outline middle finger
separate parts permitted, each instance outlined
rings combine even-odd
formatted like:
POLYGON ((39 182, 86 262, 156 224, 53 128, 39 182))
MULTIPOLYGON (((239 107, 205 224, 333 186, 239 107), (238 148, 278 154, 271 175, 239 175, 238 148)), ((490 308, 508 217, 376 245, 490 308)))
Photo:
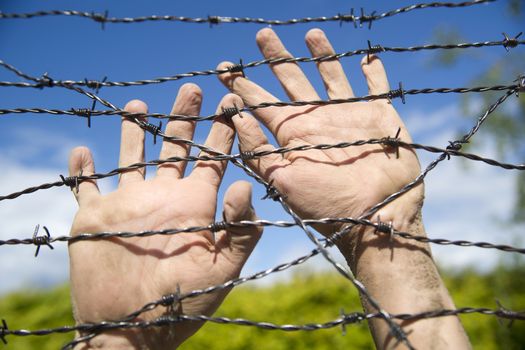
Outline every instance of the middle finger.
MULTIPOLYGON (((318 100, 319 96, 297 63, 278 63, 271 65, 271 69, 278 79, 291 100, 318 100)), ((268 59, 273 58, 292 58, 293 56, 288 52, 275 32, 272 29, 266 28, 258 31, 256 38, 257 43, 264 57, 268 59)))

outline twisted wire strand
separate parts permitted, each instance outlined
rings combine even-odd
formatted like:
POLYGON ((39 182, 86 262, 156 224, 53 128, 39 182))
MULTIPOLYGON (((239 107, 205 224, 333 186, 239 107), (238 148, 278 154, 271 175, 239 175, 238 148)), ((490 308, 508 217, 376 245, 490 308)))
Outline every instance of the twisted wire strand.
POLYGON ((31 81, 35 83, 0 81, 0 86, 9 87, 32 88, 40 88, 65 85, 85 86, 89 88, 112 87, 121 87, 138 86, 163 83, 193 77, 201 76, 218 75, 260 66, 285 63, 297 63, 320 62, 366 54, 375 54, 383 52, 403 53, 404 52, 414 52, 430 50, 443 50, 476 48, 500 46, 508 49, 523 45, 525 44, 525 40, 517 40, 519 35, 513 38, 506 37, 502 40, 452 44, 431 44, 418 46, 402 47, 392 47, 377 45, 336 54, 313 57, 278 57, 254 61, 244 64, 237 64, 225 69, 217 69, 199 70, 162 77, 131 81, 101 81, 84 79, 79 81, 71 80, 56 80, 50 79, 43 81, 32 76, 30 80, 27 75, 16 69, 4 61, 0 60, 0 65, 20 76, 31 81), (18 71, 23 74, 17 74, 18 71))
MULTIPOLYGON (((275 192, 272 199, 279 201, 284 209, 304 231, 309 239, 315 244, 326 260, 334 266, 339 273, 352 282, 362 297, 366 299, 371 306, 381 314, 383 319, 387 322, 392 334, 400 341, 406 344, 409 349, 414 349, 402 328, 392 320, 391 316, 383 309, 380 306, 375 299, 371 297, 366 288, 360 281, 356 279, 352 272, 347 270, 332 258, 330 254, 317 238, 310 232, 304 223, 283 200, 283 196, 274 188, 245 166, 236 159, 232 159, 231 162, 245 169, 246 173, 255 179, 266 187, 269 194, 271 189, 275 192)), ((134 121, 144 129, 148 131, 152 132, 151 128, 147 128, 148 125, 135 118, 134 121)), ((90 97, 86 92, 79 88, 71 87, 66 87, 79 92, 90 97)), ((197 147, 202 150, 206 150, 205 146, 196 145, 191 141, 185 141, 189 144, 197 147)), ((159 134, 164 140, 169 138, 160 132, 156 129, 154 135, 159 134)), ((118 108, 107 102, 103 104, 111 108, 116 109, 118 108)), ((92 333, 86 337, 82 339, 89 339, 95 337, 95 333, 92 333)), ((350 231, 347 229, 340 232, 342 234, 350 231)), ((95 95, 91 94, 95 99, 95 95)))
MULTIPOLYGON (((521 171, 525 170, 525 164, 517 164, 507 163, 473 154, 451 149, 441 148, 414 143, 409 143, 393 139, 390 136, 379 139, 360 140, 351 142, 343 142, 332 144, 301 145, 290 147, 281 147, 270 150, 251 152, 249 154, 243 153, 211 155, 204 155, 180 157, 176 156, 164 159, 159 159, 135 163, 128 166, 116 168, 106 173, 95 173, 91 175, 76 176, 78 183, 89 180, 97 180, 119 175, 128 171, 142 168, 150 166, 156 166, 167 163, 174 163, 183 161, 192 162, 201 160, 208 161, 230 161, 235 159, 240 160, 256 159, 273 154, 286 154, 292 152, 296 152, 314 150, 326 150, 330 149, 354 147, 368 145, 377 145, 401 147, 415 149, 419 149, 433 153, 441 153, 450 156, 460 157, 474 161, 482 162, 489 165, 502 168, 508 170, 516 170, 521 171)), ((71 187, 66 178, 65 179, 29 187, 25 189, 8 194, 0 196, 0 201, 10 200, 42 190, 58 187, 66 186, 71 187)))
MULTIPOLYGON (((300 325, 296 324, 285 324, 281 325, 270 322, 262 322, 239 318, 215 317, 204 315, 185 315, 187 314, 161 316, 151 321, 125 321, 113 322, 109 321, 97 323, 85 323, 72 326, 66 326, 36 330, 14 329, 1 329, 1 335, 5 337, 10 336, 27 337, 25 336, 43 336, 58 333, 104 331, 120 329, 143 328, 167 326, 183 322, 200 322, 205 321, 220 324, 225 324, 254 327, 267 330, 273 330, 289 332, 300 331, 312 331, 337 327, 350 324, 360 323, 362 321, 381 317, 380 313, 372 313, 354 312, 352 313, 344 313, 332 320, 324 323, 309 323, 300 325)), ((497 309, 485 308, 463 307, 456 309, 446 309, 434 310, 411 314, 400 314, 392 315, 393 318, 401 320, 417 320, 458 315, 478 314, 487 316, 491 316, 503 319, 525 321, 525 312, 510 310, 502 308, 497 309)))
POLYGON ((502 103, 502 102, 501 101, 501 103, 502 103))
POLYGON ((416 10, 431 8, 458 8, 493 2, 494 0, 475 0, 456 3, 452 2, 441 2, 421 3, 399 8, 378 14, 374 11, 368 16, 361 7, 361 15, 354 15, 354 9, 348 14, 339 14, 331 16, 325 16, 296 18, 283 20, 243 17, 214 16, 200 17, 192 17, 168 15, 154 15, 135 17, 124 17, 120 18, 108 16, 108 12, 100 13, 72 10, 60 10, 38 11, 27 13, 6 13, 0 12, 0 19, 29 19, 38 17, 55 16, 59 16, 80 17, 92 20, 98 23, 123 23, 127 24, 132 23, 152 22, 163 21, 215 25, 226 23, 247 23, 271 25, 290 25, 303 23, 322 22, 352 22, 356 27, 368 23, 370 28, 372 22, 397 15, 410 12, 416 10))
MULTIPOLYGON (((434 93, 443 94, 456 93, 460 94, 467 93, 479 93, 493 91, 505 91, 514 90, 522 88, 521 82, 519 84, 453 88, 445 87, 437 88, 405 89, 393 89, 386 93, 361 96, 356 97, 325 100, 294 101, 265 102, 255 105, 249 105, 242 108, 238 108, 238 112, 252 112, 264 108, 276 107, 321 106, 362 102, 383 99, 391 99, 405 95, 434 94, 434 93)), ((40 108, 14 108, 0 109, 0 115, 17 114, 44 114, 74 116, 79 117, 112 116, 116 115, 131 118, 148 118, 191 121, 211 121, 226 114, 225 112, 204 116, 191 116, 176 114, 146 113, 132 113, 120 109, 100 110, 92 110, 80 108, 72 108, 68 110, 40 108)))
MULTIPOLYGON (((161 230, 151 230, 136 232, 130 232, 126 231, 114 232, 81 233, 74 236, 64 236, 48 237, 45 242, 35 242, 35 237, 21 239, 15 238, 4 240, 0 240, 0 246, 21 245, 40 245, 48 243, 51 244, 57 242, 67 242, 71 243, 79 241, 117 238, 148 237, 158 235, 165 236, 206 231, 213 231, 219 223, 224 229, 233 228, 264 227, 272 227, 287 228, 296 227, 297 223, 288 221, 250 220, 214 223, 203 226, 195 226, 180 228, 173 228, 161 230)), ((453 245, 463 247, 474 247, 490 249, 495 249, 507 252, 525 254, 525 248, 520 248, 507 245, 497 244, 485 242, 475 242, 464 240, 451 240, 440 238, 430 238, 397 230, 392 228, 391 234, 410 240, 413 240, 424 243, 430 243, 440 245, 453 245)), ((377 233, 380 228, 381 222, 373 222, 367 219, 361 219, 348 217, 341 218, 303 219, 304 224, 309 226, 316 225, 330 225, 338 223, 350 223, 356 225, 361 225, 374 228, 377 233)))

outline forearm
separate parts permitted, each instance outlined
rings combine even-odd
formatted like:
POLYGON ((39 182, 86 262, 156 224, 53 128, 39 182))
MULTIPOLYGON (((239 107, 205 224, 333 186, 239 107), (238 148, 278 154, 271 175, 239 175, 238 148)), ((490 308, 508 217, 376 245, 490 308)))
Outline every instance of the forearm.
MULTIPOLYGON (((445 309, 455 309, 454 304, 441 278, 433 260, 429 246, 415 241, 376 232, 368 227, 359 231, 353 232, 349 239, 345 240, 340 247, 356 276, 366 287, 371 296, 390 314, 413 314, 427 311, 445 309)), ((439 349, 466 349, 470 348, 468 339, 457 316, 448 316, 414 321, 404 321, 400 323, 414 348, 439 349)), ((425 235, 419 210, 409 216, 397 215, 385 208, 380 214, 381 220, 387 222, 392 221, 395 229, 417 235, 425 235)), ((395 348, 397 341, 390 334, 388 325, 381 319, 370 320, 370 326, 377 348, 382 349, 395 348)), ((367 312, 377 312, 367 302, 363 297, 363 306, 367 312)))

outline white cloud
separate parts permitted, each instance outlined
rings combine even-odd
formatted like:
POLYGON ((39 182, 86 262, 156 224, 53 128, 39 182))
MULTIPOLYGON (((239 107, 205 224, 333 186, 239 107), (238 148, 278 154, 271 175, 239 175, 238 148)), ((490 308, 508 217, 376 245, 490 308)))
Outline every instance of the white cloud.
MULTIPOLYGON (((424 219, 427 231, 432 238, 444 238, 452 240, 484 241, 509 245, 517 237, 513 233, 516 228, 506 223, 515 201, 516 172, 506 170, 481 163, 453 157, 440 163, 427 177, 425 184, 425 196, 424 219)), ((434 113, 430 117, 417 111, 410 114, 409 122, 424 118, 425 122, 415 128, 422 134, 416 136, 419 143, 444 147, 448 141, 455 138, 457 131, 451 126, 458 125, 450 121, 459 117, 458 108, 447 107, 434 113), (439 132, 425 133, 432 130, 439 132)), ((431 245, 437 261, 441 265, 454 268, 469 265, 482 270, 495 265, 506 253, 490 249, 431 245)), ((497 157, 494 144, 487 139, 481 148, 476 148, 475 153, 494 158, 497 157)), ((423 168, 439 155, 426 152, 418 152, 423 168)))
MULTIPOLYGON (((0 163, 2 167, 0 174, 0 194, 4 195, 43 183, 59 181, 59 174, 67 174, 66 164, 69 151, 78 141, 72 140, 64 136, 46 134, 46 138, 36 137, 41 131, 31 129, 17 130, 12 133, 18 141, 30 139, 31 143, 14 141, 12 146, 4 147, 0 156, 0 163), (47 166, 33 164, 34 157, 41 158, 40 164, 46 162, 47 166), (62 168, 56 166, 56 164, 63 164, 62 168)), ((40 225, 39 235, 44 234, 43 226, 47 227, 52 236, 68 235, 77 207, 74 197, 69 188, 63 186, 44 190, 0 202, 0 239, 5 240, 13 238, 31 238, 36 225, 40 225)), ((24 287, 31 288, 47 286, 67 281, 69 272, 67 244, 62 242, 53 243, 54 251, 42 245, 38 257, 34 257, 36 247, 32 245, 0 246, 0 265, 5 273, 0 284, 0 294, 24 287)), ((107 188, 107 184, 101 183, 103 190, 107 188)))
MULTIPOLYGON (((0 239, 21 238, 28 238, 32 236, 35 226, 39 224, 48 228, 53 236, 60 235, 67 235, 76 209, 76 203, 68 188, 51 189, 20 197, 14 200, 6 200, 0 203, 0 219, 2 226, 0 233, 0 239)), ((34 258, 35 246, 1 246, 0 263, 4 270, 5 274, 0 285, 0 293, 23 287, 32 287, 48 285, 67 280, 68 273, 67 246, 62 243, 56 243, 52 252, 47 246, 42 246, 38 257, 34 258)), ((28 168, 5 157, 0 160, 5 170, 0 173, 0 193, 5 194, 48 181, 56 181, 60 170, 54 169, 28 168)), ((41 226, 40 234, 44 233, 41 226)))

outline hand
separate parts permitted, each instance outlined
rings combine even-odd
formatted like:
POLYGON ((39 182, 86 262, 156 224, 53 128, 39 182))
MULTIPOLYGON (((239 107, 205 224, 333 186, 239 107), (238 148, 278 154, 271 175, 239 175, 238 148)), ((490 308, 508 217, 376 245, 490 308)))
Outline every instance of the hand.
MULTIPOLYGON (((359 216, 391 194, 399 190, 419 174, 420 168, 417 157, 413 151, 401 148, 397 159, 396 152, 379 145, 367 145, 358 147, 285 153, 283 157, 277 154, 250 161, 249 165, 265 179, 271 180, 280 192, 286 195, 288 204, 304 218, 311 218, 359 216)), ((392 136, 401 128, 399 138, 407 143, 412 141, 402 121, 388 100, 379 99, 374 101, 321 106, 289 107, 275 107, 258 109, 253 113, 275 136, 279 146, 290 147, 301 145, 332 144, 392 136)), ((319 100, 319 96, 297 64, 293 63, 271 64, 271 68, 292 101, 319 100)), ((277 102, 277 98, 261 87, 238 73, 218 75, 222 82, 233 92, 239 95, 247 105, 254 105, 264 102, 277 102)), ((318 67, 329 97, 333 99, 354 97, 353 91, 338 60, 319 62, 318 67)), ((273 149, 254 118, 237 116, 232 119, 239 134, 240 146, 243 151, 260 151, 273 149)), ((419 186, 381 211, 381 219, 400 221, 413 220, 423 202, 423 187, 419 186), (405 213, 394 218, 394 213, 405 213)), ((361 66, 369 88, 369 94, 382 94, 390 90, 384 67, 378 58, 372 55, 362 60, 361 66)), ((257 44, 265 58, 292 57, 272 29, 263 29, 257 35, 257 44)), ((306 36, 306 43, 313 56, 334 54, 333 48, 321 30, 313 29, 306 36)), ((233 64, 225 62, 218 66, 223 69, 233 64)), ((334 231, 325 227, 323 233, 329 234, 334 231)))
MULTIPOLYGON (((121 319, 144 305, 180 288, 182 293, 222 283, 238 276, 244 263, 260 237, 261 229, 253 228, 219 231, 214 241, 210 232, 185 233, 168 236, 154 236, 138 238, 119 238, 75 242, 69 245, 72 297, 75 319, 79 323, 121 319)), ((102 196, 95 181, 84 181, 79 186, 79 192, 75 194, 79 208, 71 229, 72 236, 82 233, 108 231, 138 231, 208 225, 214 222, 218 190, 227 162, 197 161, 190 175, 184 177, 186 162, 168 163, 159 166, 155 177, 144 180, 144 168, 125 172, 120 176, 118 190, 102 196)), ((90 342, 92 347, 165 349, 174 348, 196 331, 202 324, 193 322, 143 331, 119 331, 103 333, 90 342)), ((251 206, 251 187, 249 183, 240 181, 233 184, 226 193, 224 201, 224 216, 227 221, 252 220, 256 218, 251 206)), ((143 161, 144 155, 144 131, 135 123, 124 118, 122 122, 122 133, 119 167, 143 161)), ((187 314, 212 314, 229 292, 221 291, 183 300, 177 311, 187 314)), ((214 121, 206 142, 207 147, 229 154, 234 138, 233 126, 222 117, 214 121)), ((201 91, 196 85, 186 84, 180 90, 172 110, 172 114, 199 115, 201 103, 201 91)), ((81 169, 84 176, 95 172, 92 156, 87 148, 79 147, 71 152, 69 167, 71 176, 78 175, 81 169)), ((171 121, 167 125, 165 134, 191 140, 195 129, 195 122, 171 121)), ((189 149, 184 144, 164 141, 160 155, 161 159, 177 156, 188 156, 189 149)), ((148 108, 143 102, 135 100, 128 103, 124 110, 131 112, 146 113, 148 108)), ((218 109, 240 103, 240 99, 234 95, 227 95, 221 102, 218 109)), ((141 320, 151 320, 166 312, 166 308, 158 308, 154 311, 139 316, 141 320)))
MULTIPOLYGON (((286 201, 302 218, 315 219, 327 217, 360 217, 372 207, 414 180, 420 174, 420 166, 416 155, 411 149, 399 148, 398 152, 379 145, 366 145, 340 149, 314 150, 276 154, 248 161, 249 166, 286 196, 286 201)), ((437 309, 455 308, 434 264, 427 244, 374 235, 371 228, 359 228, 336 242, 358 279, 364 283, 368 291, 383 308, 391 313, 415 313, 437 309)), ((330 144, 394 136, 400 127, 399 138, 407 143, 412 141, 402 121, 388 99, 366 102, 319 106, 261 108, 254 111, 255 116, 271 131, 280 146, 287 147, 302 145, 330 144)), ((416 348, 469 348, 468 341, 457 316, 443 319, 413 321, 400 323, 416 348)), ((425 236, 420 213, 423 200, 423 184, 419 185, 376 212, 371 220, 392 221, 396 229, 425 236)), ((270 67, 292 101, 319 100, 319 96, 296 63, 281 63, 270 67)), ((249 105, 279 101, 272 94, 239 73, 227 73, 219 75, 220 80, 249 105)), ((257 120, 245 114, 242 118, 235 116, 233 121, 239 136, 239 144, 243 151, 266 151, 274 149, 261 129, 257 120)), ((354 97, 353 91, 337 59, 318 63, 319 71, 330 99, 354 97)), ((371 55, 360 62, 370 94, 384 94, 390 90, 384 67, 377 57, 371 55)), ((264 58, 291 57, 275 33, 270 29, 262 29, 257 35, 257 42, 264 58)), ((306 43, 313 56, 332 55, 334 50, 321 30, 313 29, 306 36, 306 43)), ((370 320, 372 334, 378 348, 396 348, 396 342, 384 320, 370 320)), ((318 226, 317 230, 328 236, 342 227, 318 226)), ((362 297, 365 310, 369 312, 377 312, 362 297)), ((230 61, 219 64, 219 70, 231 66, 230 61)))

